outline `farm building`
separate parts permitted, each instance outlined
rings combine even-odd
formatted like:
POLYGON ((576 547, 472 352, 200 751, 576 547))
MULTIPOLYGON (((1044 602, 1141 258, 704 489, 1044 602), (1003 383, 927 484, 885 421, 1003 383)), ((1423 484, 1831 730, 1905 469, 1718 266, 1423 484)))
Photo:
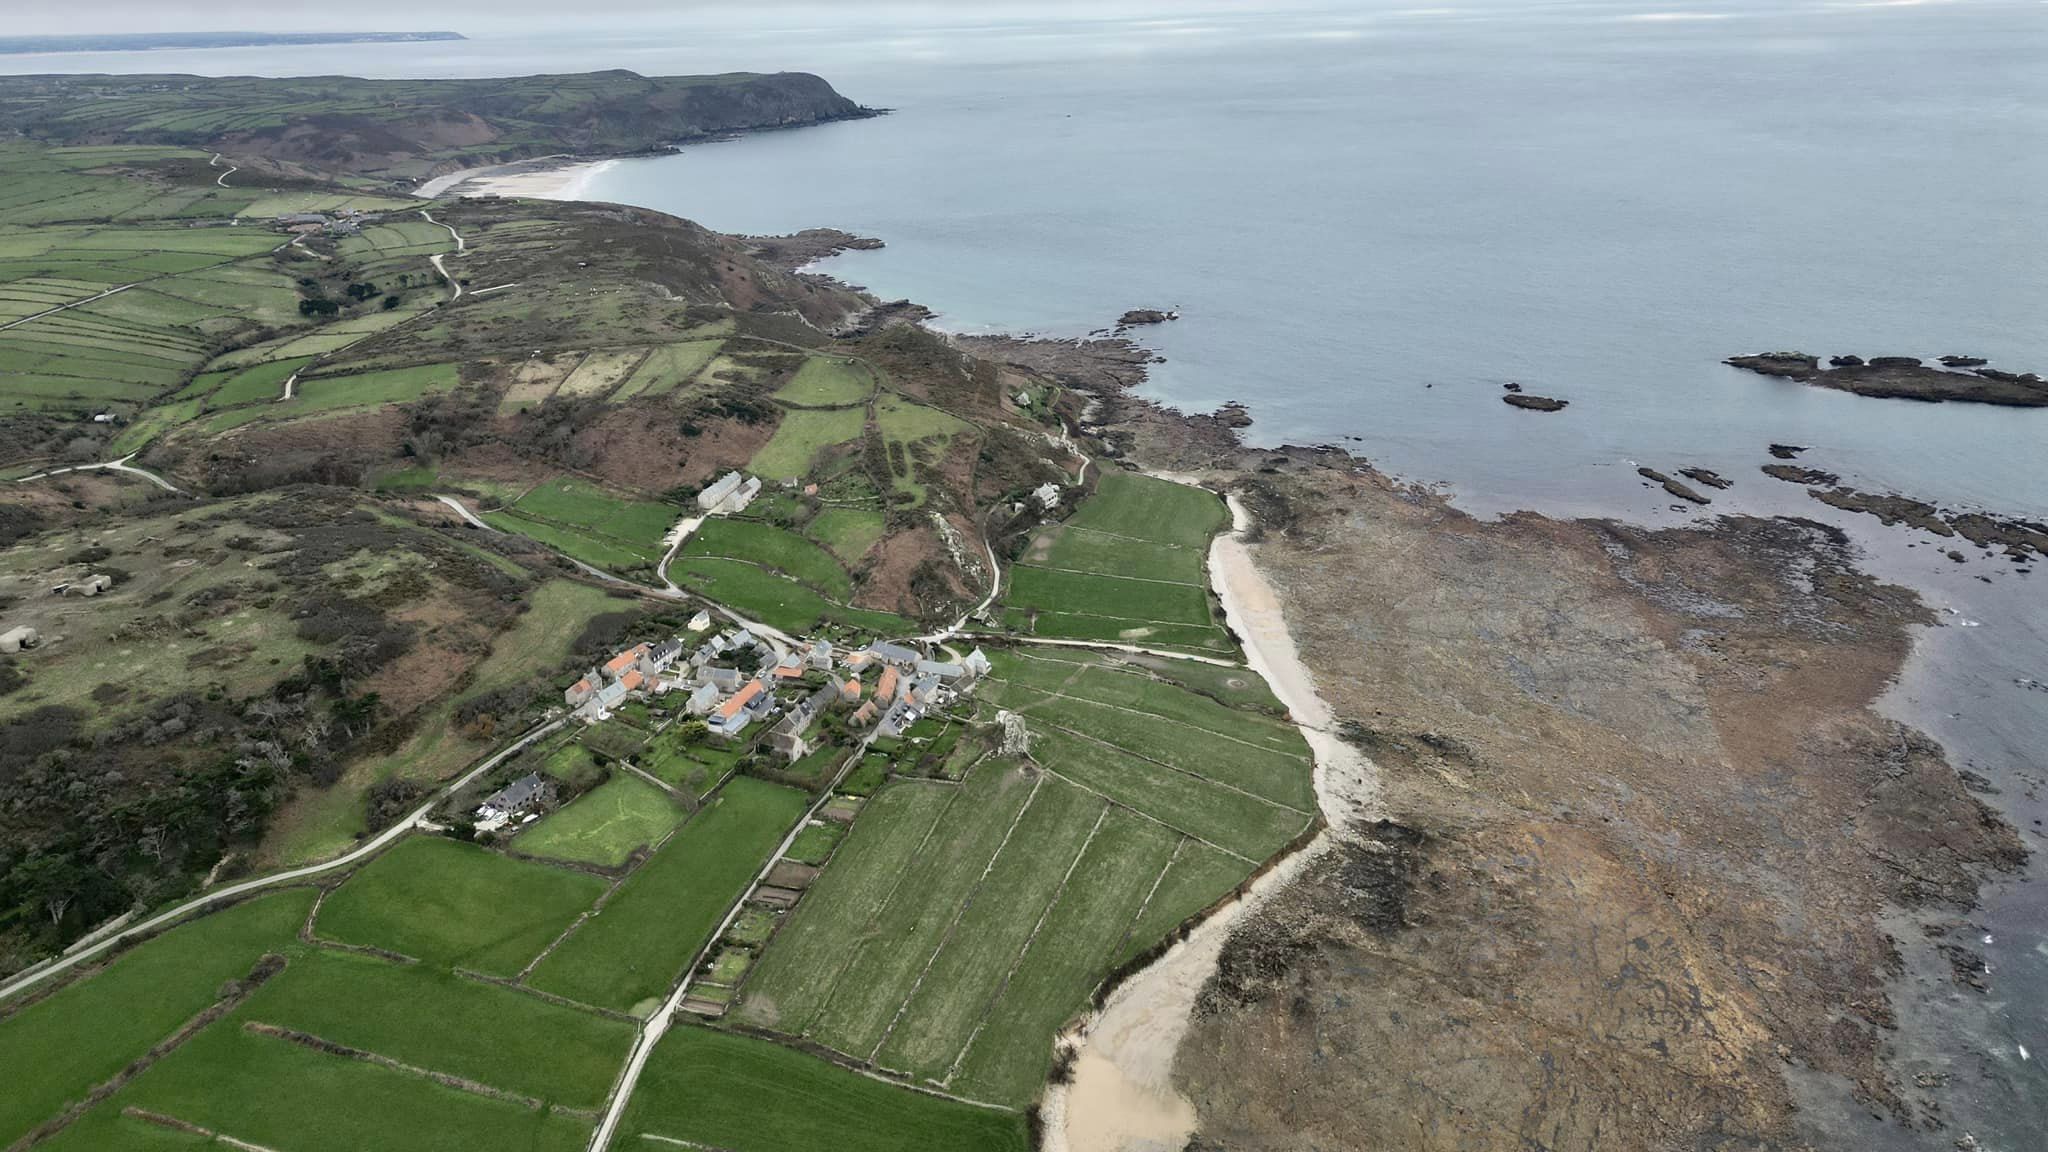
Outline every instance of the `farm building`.
POLYGON ((887 663, 908 666, 916 664, 922 657, 916 650, 897 644, 877 641, 869 646, 868 651, 874 659, 887 663))
POLYGON ((894 667, 884 667, 876 687, 875 698, 885 706, 893 702, 896 696, 900 675, 894 667))
POLYGON ((40 633, 34 628, 26 625, 13 627, 0 635, 0 653, 10 654, 38 646, 40 642, 40 633))
POLYGON ((690 632, 701 632, 709 628, 712 622, 709 610, 700 610, 689 620, 687 627, 690 632))
POLYGON ((833 664, 834 648, 829 640, 820 639, 813 642, 809 650, 807 659, 810 667, 819 670, 830 670, 833 664))
POLYGON ((565 704, 571 708, 580 707, 594 696, 603 680, 597 670, 593 669, 564 692, 565 704))
POLYGON ((915 667, 921 677, 934 677, 942 681, 949 682, 960 680, 966 676, 966 670, 963 664, 924 660, 918 662, 915 667))
POLYGON ((708 715, 716 706, 720 690, 715 684, 707 682, 697 686, 689 695, 686 707, 689 714, 697 716, 708 715))
POLYGON ((989 674, 992 669, 992 664, 981 649, 977 647, 965 658, 962 664, 970 676, 977 678, 989 674))
POLYGON ((637 664, 649 649, 649 645, 642 643, 617 654, 604 664, 602 669, 606 677, 613 680, 619 679, 637 664))

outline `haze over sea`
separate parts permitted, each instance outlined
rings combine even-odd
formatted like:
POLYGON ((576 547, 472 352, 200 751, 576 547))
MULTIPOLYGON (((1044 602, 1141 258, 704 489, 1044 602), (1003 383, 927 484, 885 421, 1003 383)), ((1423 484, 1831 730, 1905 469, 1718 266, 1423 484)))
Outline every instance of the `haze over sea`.
MULTIPOLYGON (((828 225, 882 238, 887 249, 837 257, 824 271, 937 309, 944 328, 1083 336, 1132 307, 1178 307, 1184 319, 1139 335, 1164 355, 1149 394, 1195 411, 1246 401, 1255 444, 1334 442, 1409 480, 1445 483, 1465 508, 1608 514, 1672 524, 1735 509, 1825 516, 1853 532, 1881 573, 1919 586, 1955 626, 1930 630, 1887 709, 1922 726, 2002 789, 1992 800, 2021 829, 2041 828, 2048 699, 2023 681, 2048 681, 2047 571, 2019 577, 2003 559, 1959 564, 1757 473, 1770 441, 1813 446, 1806 459, 1855 485, 2011 514, 2048 517, 2048 410, 1880 401, 1751 376, 1718 363, 1732 353, 1976 354, 2010 370, 2048 372, 2048 11, 2037 0, 1796 0, 1788 3, 1395 2, 1141 19, 759 25, 775 13, 626 31, 477 37, 470 42, 0 57, 0 70, 467 76, 628 68, 644 73, 805 69, 891 116, 689 148, 680 155, 611 165, 583 194, 663 209, 723 230, 764 233, 828 225), (1712 467, 1736 482, 1707 512, 1679 511, 1635 475, 1635 464, 1712 467), (1552 415, 1512 410, 1498 399, 1506 380, 1572 404, 1552 415)), ((1979 914, 2000 997, 1924 995, 1890 1043, 1958 1071, 1952 1114, 1990 1148, 2033 1148, 2048 1125, 2048 1076, 2017 1052, 2048 1053, 2048 905, 2038 881, 1991 888, 1979 914)), ((1946 987, 1927 944, 1906 941, 1908 969, 1946 987)), ((1872 1125, 1873 1148, 1901 1135, 1872 1125)))

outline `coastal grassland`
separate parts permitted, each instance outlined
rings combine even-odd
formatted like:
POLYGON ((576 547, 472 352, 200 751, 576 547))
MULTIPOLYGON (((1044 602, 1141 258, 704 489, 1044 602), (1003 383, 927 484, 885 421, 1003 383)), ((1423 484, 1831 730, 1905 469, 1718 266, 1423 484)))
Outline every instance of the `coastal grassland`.
POLYGON ((852 596, 852 583, 846 571, 828 551, 792 532, 765 523, 716 517, 704 523, 681 551, 685 557, 716 556, 751 563, 773 572, 785 574, 811 586, 822 594, 844 602, 852 596))
POLYGON ((1298 733, 1265 710, 1268 698, 1232 676, 1191 676, 1231 702, 1172 680, 1177 662, 1152 659, 1153 667, 1101 655, 1001 652, 981 694, 1022 714, 1033 731, 1032 767, 985 760, 958 786, 896 779, 879 790, 763 957, 736 1008, 738 1020, 815 1041, 887 1071, 939 1083, 967 1097, 1015 1106, 1029 1102, 1044 1078, 1054 1036, 1114 965, 1152 945, 1238 884, 1313 820, 1312 766, 1298 733))
MULTIPOLYGON (((988 873, 960 913, 959 921, 935 957, 922 983, 904 1006, 903 1015, 875 1058, 880 1065, 923 1080, 942 1081, 948 1077, 1066 881, 1071 868, 1103 817, 1108 805, 1098 797, 1050 776, 1041 781, 988 873)), ((1018 1043, 1038 1043, 1036 1037, 1018 1037, 1018 1043)))
POLYGON ((291 401, 272 401, 226 411, 214 417, 207 426, 209 432, 219 433, 259 419, 292 419, 389 404, 409 403, 428 393, 452 390, 459 381, 455 364, 438 364, 342 376, 326 376, 298 381, 291 401))
POLYGON ((495 976, 515 976, 607 887, 597 876, 508 858, 468 844, 432 837, 412 837, 381 855, 340 887, 322 905, 315 928, 319 935, 342 942, 378 947, 442 967, 459 967, 495 976))
MULTIPOLYGON (((326 858, 345 848, 366 831, 363 796, 378 780, 400 777, 424 783, 443 780, 486 750, 457 733, 452 720, 458 700, 449 699, 430 706, 410 738, 393 753, 353 763, 338 782, 323 790, 302 789, 280 812, 257 855, 263 863, 275 866, 326 858)), ((492 639, 490 653, 474 666, 466 698, 549 674, 566 661, 577 637, 594 616, 631 609, 631 602, 618 599, 602 589, 558 578, 539 585, 527 595, 528 610, 492 639)))
POLYGON ((418 201, 358 193, 337 189, 308 189, 303 190, 268 192, 251 201, 237 214, 245 218, 271 219, 281 216, 315 213, 333 215, 350 210, 369 213, 410 211, 418 209, 418 201))
POLYGON ((1157 878, 1170 861, 1178 838, 1162 827, 1122 808, 1110 807, 1068 875, 1059 897, 1045 916, 964 1055, 952 1083, 955 1090, 974 1097, 1021 1105, 1039 1093, 1051 1063, 1051 1039, 1068 1020, 1083 1010, 1157 878))
POLYGON ((886 519, 882 512, 876 509, 827 507, 818 511, 804 527, 806 534, 826 548, 844 564, 855 564, 886 535, 886 519))
POLYGON ((117 955, 105 968, 79 978, 52 995, 0 1019, 0 1068, 9 1069, 7 1090, 0 1093, 0 1139, 9 1145, 89 1092, 216 1001, 223 983, 246 976, 264 954, 292 944, 315 898, 312 889, 292 889, 261 897, 183 924, 117 955))
POLYGON ((809 473, 820 453, 830 447, 851 442, 861 437, 865 422, 864 412, 854 408, 838 409, 793 409, 785 412, 770 440, 757 451, 747 469, 769 480, 796 479, 809 473))
POLYGON ((991 683, 986 698, 1024 716, 1037 727, 1110 746, 1128 754, 1153 759, 1195 777, 1307 812, 1315 807, 1310 756, 1301 736, 1276 722, 1227 709, 1171 685, 1140 682, 1132 689, 1111 676, 1066 685, 1062 694, 1051 695, 1003 681, 991 683))
POLYGON ((786 854, 786 858, 815 866, 823 864, 845 835, 845 828, 833 821, 816 821, 802 830, 786 854))
POLYGON ((242 1018, 314 1035, 323 1039, 569 1107, 599 1107, 633 1038, 631 1024, 422 965, 397 964, 375 957, 323 949, 305 949, 238 1011, 242 1018))
POLYGON ((213 1025, 143 1074, 101 1106, 102 1111, 133 1107, 169 1116, 258 1146, 306 1152, 351 1152, 366 1148, 430 1148, 452 1152, 575 1152, 586 1143, 592 1126, 586 1121, 551 1110, 538 1110, 446 1086, 412 1073, 321 1052, 282 1038, 250 1032, 241 1026, 245 1018, 240 1011, 213 1025))
POLYGON ((670 565, 669 575, 677 584, 741 613, 792 634, 808 633, 822 624, 836 624, 886 635, 908 635, 918 630, 915 623, 890 613, 856 608, 827 599, 804 583, 765 571, 755 564, 723 557, 699 556, 678 559, 670 565))
POLYGON ((179 399, 199 398, 206 410, 210 410, 280 400, 284 381, 313 361, 311 357, 299 357, 266 362, 248 368, 206 372, 199 375, 176 395, 179 399))
POLYGON ((816 408, 849 406, 863 403, 875 390, 873 373, 858 361, 829 356, 812 356, 806 358, 791 380, 774 394, 775 399, 791 406, 816 408))
POLYGON ((881 1044, 929 961, 938 950, 1024 804, 1030 799, 1036 780, 1015 766, 991 760, 970 775, 938 822, 926 844, 902 876, 897 892, 874 920, 867 940, 849 943, 848 953, 833 982, 830 997, 808 1035, 835 1049, 866 1058, 881 1044))
POLYGON ((532 986, 580 1002, 623 1011, 640 1009, 665 994, 710 939, 732 903, 737 900, 805 808, 807 798, 800 792, 746 777, 735 777, 620 886, 599 912, 586 920, 531 973, 532 986))
MULTIPOLYGON (((1020 1114, 976 1107, 885 1084, 780 1045, 700 1027, 673 1027, 652 1052, 624 1121, 623 1131, 741 1152, 1023 1152, 1030 1146, 1020 1114)), ((643 1140, 649 1148, 665 1141, 643 1140)))
POLYGON ((658 840, 687 815, 663 790, 630 773, 621 771, 609 781, 532 825, 511 842, 512 849, 523 854, 611 867, 624 864, 632 853, 658 840))
POLYGON ((1287 713, 1260 675, 1241 667, 1226 667, 1163 656, 1045 646, 989 650, 988 655, 997 678, 1047 692, 1062 692, 1077 682, 1089 686, 1080 694, 1103 702, 1129 704, 1142 693, 1152 708, 1174 716, 1184 707, 1206 712, 1206 701, 1231 709, 1239 715, 1277 722, 1237 733, 1267 733, 1258 738, 1282 741, 1279 747, 1298 748, 1299 732, 1286 722, 1287 713), (1150 685, 1160 683, 1178 687, 1203 700, 1176 705, 1165 702, 1172 698, 1149 692, 1150 685))
POLYGON ((1104 471, 1095 490, 1064 523, 1039 528, 1005 583, 1003 620, 1010 630, 1054 638, 1105 641, 1233 655, 1235 646, 1215 615, 1205 577, 1204 559, 1209 540, 1228 520, 1223 502, 1206 490, 1128 472, 1104 471))
POLYGON ((565 397, 602 397, 608 395, 624 381, 628 379, 649 355, 645 349, 623 349, 619 350, 596 350, 588 352, 558 387, 556 394, 565 397))
POLYGON ((36 1148, 58 1152, 172 1152, 182 1149, 217 1146, 212 1138, 202 1134, 169 1128, 103 1106, 94 1109, 36 1148))
POLYGON ((655 348, 642 360, 632 374, 611 396, 616 402, 644 395, 665 395, 673 393, 692 380, 717 353, 723 341, 712 339, 679 342, 655 348))
POLYGON ((859 940, 886 906, 895 884, 915 859, 954 796, 953 788, 911 783, 884 790, 867 804, 828 868, 806 894, 757 967, 740 1010, 743 1020, 795 1035, 806 1034, 830 998, 835 977, 846 961, 849 942, 859 940))

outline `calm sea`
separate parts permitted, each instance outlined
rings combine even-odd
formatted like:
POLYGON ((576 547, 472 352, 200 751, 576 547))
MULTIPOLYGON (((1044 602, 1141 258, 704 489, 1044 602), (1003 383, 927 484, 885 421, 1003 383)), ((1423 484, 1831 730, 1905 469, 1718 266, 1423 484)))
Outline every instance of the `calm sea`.
MULTIPOLYGON (((2041 847, 2048 696, 2023 684, 2048 680, 2048 568, 2028 578, 1989 558, 1961 566, 1757 473, 1770 441, 1812 445, 1807 460, 1859 485, 2011 514, 2048 516, 2048 411, 1877 401, 1761 379, 1718 364, 1744 351, 1986 356, 2002 368, 2048 372, 2048 8, 2040 2, 1422 2, 1139 18, 749 24, 743 19, 612 32, 484 37, 467 43, 0 57, 0 70, 436 76, 630 68, 644 73, 803 69, 892 116, 697 147, 609 168, 585 195, 661 208, 723 230, 768 233, 826 224, 883 238, 886 250, 840 256, 825 269, 880 293, 928 303, 951 330, 1085 335, 1132 307, 1179 308, 1182 320, 1143 334, 1167 358, 1149 385, 1155 398, 1197 410, 1235 399, 1251 405, 1254 442, 1335 442, 1484 513, 1522 507, 1674 524, 1700 516, 1641 486, 1634 465, 1711 467, 1737 481, 1710 509, 1826 515, 1852 531, 1882 574, 1919 586, 1951 626, 1929 631, 1887 710, 1926 728, 2002 790, 1993 800, 2041 847), (1521 413, 1498 400, 1504 381, 1572 401, 1562 414, 1521 413)), ((1894 1043, 1904 1058, 1957 1075, 1948 1112, 1988 1148, 2038 1149, 2048 1122, 2048 893, 2037 881, 1994 887, 1976 918, 1994 969, 1993 996, 1941 995, 1908 1013, 1894 1043)), ((1869 1126, 1856 1146, 1911 1145, 1887 1126, 1869 1126)), ((1925 943, 1906 941, 1908 967, 1925 966, 1925 943)))

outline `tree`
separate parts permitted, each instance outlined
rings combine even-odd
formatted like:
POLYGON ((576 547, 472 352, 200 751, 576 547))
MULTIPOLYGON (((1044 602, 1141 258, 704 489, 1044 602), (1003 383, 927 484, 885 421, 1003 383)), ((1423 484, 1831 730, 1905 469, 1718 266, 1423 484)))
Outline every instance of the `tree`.
POLYGON ((15 880, 26 897, 25 904, 39 907, 40 911, 49 917, 53 927, 61 926, 64 915, 77 896, 84 880, 80 867, 71 857, 34 854, 15 869, 15 880))

